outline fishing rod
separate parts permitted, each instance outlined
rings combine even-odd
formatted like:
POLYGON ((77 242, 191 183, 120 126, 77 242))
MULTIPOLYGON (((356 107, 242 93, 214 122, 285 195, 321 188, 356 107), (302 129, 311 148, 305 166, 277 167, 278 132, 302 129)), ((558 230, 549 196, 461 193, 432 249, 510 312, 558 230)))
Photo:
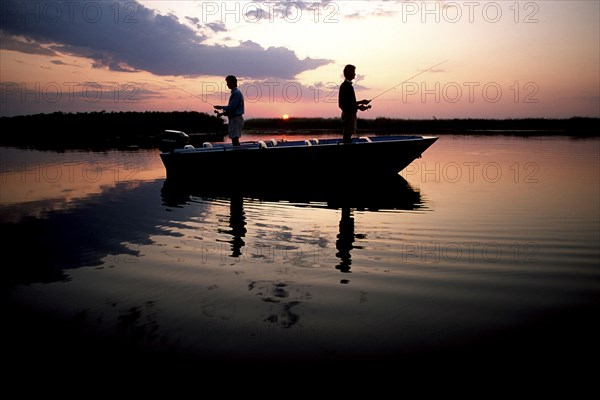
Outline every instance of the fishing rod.
MULTIPOLYGON (((142 80, 152 82, 161 83, 179 90, 184 92, 189 95, 195 98, 199 99, 203 102, 213 107, 216 107, 216 105, 209 102, 205 99, 177 86, 173 85, 163 81, 146 79, 142 79, 142 80)), ((221 117, 226 114, 215 109, 214 112, 219 119, 221 117)))
MULTIPOLYGON (((450 60, 447 59, 428 68, 408 78, 394 86, 379 94, 374 97, 367 102, 366 104, 368 104, 375 99, 385 94, 403 84, 415 78, 420 75, 433 69, 439 66, 450 60)), ((371 108, 371 105, 367 105, 367 109, 371 108)))
POLYGON ((195 98, 199 99, 203 102, 208 104, 209 105, 214 107, 215 105, 209 102, 205 99, 190 92, 189 91, 174 85, 170 84, 169 83, 157 80, 146 79, 142 79, 140 80, 151 82, 160 83, 171 87, 184 92, 189 95, 195 98))

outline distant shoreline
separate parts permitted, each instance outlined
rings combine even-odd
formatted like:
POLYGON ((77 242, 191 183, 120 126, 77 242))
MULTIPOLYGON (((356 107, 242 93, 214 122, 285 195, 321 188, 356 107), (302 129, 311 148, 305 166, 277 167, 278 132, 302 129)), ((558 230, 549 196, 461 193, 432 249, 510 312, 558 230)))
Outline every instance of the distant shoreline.
MULTIPOLYGON (((2 132, 0 136, 0 146, 30 147, 42 149, 100 149, 134 147, 153 148, 158 147, 161 133, 168 129, 186 132, 197 141, 222 141, 226 134, 225 118, 198 112, 112 112, 58 113, 8 117, 0 117, 2 132)), ((600 118, 576 117, 561 119, 532 118, 512 119, 396 119, 380 117, 373 119, 358 119, 358 135, 384 135, 397 134, 426 135, 430 134, 544 136, 600 137, 600 118)), ((246 120, 244 130, 245 134, 272 134, 299 135, 336 134, 340 132, 340 118, 320 118, 254 118, 246 120)))
MULTIPOLYGON (((566 119, 550 119, 536 118, 514 119, 435 119, 421 120, 381 118, 371 119, 358 119, 358 133, 373 134, 435 134, 516 135, 531 136, 536 135, 599 136, 600 118, 575 117, 566 119)), ((291 118, 287 120, 273 118, 269 119, 255 119, 247 121, 245 128, 250 131, 289 131, 290 135, 295 132, 302 133, 316 129, 334 132, 338 132, 340 123, 339 118, 291 118)))

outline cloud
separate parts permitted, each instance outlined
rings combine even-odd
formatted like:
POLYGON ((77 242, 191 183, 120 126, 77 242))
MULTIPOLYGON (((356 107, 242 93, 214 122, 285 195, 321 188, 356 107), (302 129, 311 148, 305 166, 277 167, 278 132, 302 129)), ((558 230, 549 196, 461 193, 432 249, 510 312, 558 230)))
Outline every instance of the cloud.
MULTIPOLYGON (((242 77, 251 77, 256 79, 273 78, 291 79, 303 71, 314 69, 332 62, 325 59, 299 58, 293 51, 283 47, 264 48, 258 44, 248 40, 236 46, 210 45, 203 43, 206 37, 200 35, 189 26, 180 23, 174 15, 161 15, 136 2, 129 1, 115 2, 52 2, 52 9, 46 7, 44 2, 35 2, 33 10, 24 3, 13 1, 2 1, 0 17, 3 34, 2 48, 30 53, 55 56, 60 53, 93 59, 94 66, 119 71, 147 71, 157 75, 197 76, 235 74, 242 77)), ((207 28, 216 31, 225 30, 224 25, 214 24, 207 28)))
POLYGON ((261 20, 270 20, 276 17, 287 19, 295 19, 297 13, 303 13, 313 16, 317 15, 331 22, 340 18, 349 19, 362 19, 374 17, 393 17, 397 15, 398 4, 409 3, 419 4, 415 1, 401 0, 378 0, 356 1, 343 1, 325 0, 317 1, 313 0, 305 1, 296 1, 286 0, 284 1, 262 0, 251 2, 260 5, 256 10, 251 9, 246 15, 250 18, 261 20))
POLYGON ((224 23, 221 21, 217 21, 219 22, 215 22, 207 23, 206 26, 215 32, 223 32, 227 31, 227 30, 224 23))
POLYGON ((0 32, 0 36, 1 50, 10 50, 28 54, 33 54, 49 56, 57 56, 58 54, 52 50, 39 44, 37 42, 20 37, 7 35, 0 32))
POLYGON ((201 26, 199 18, 186 16, 185 18, 190 24, 200 30, 201 26))
POLYGON ((74 63, 65 62, 61 60, 51 60, 50 62, 55 65, 72 67, 77 68, 84 68, 84 66, 82 65, 77 64, 76 62, 74 63))

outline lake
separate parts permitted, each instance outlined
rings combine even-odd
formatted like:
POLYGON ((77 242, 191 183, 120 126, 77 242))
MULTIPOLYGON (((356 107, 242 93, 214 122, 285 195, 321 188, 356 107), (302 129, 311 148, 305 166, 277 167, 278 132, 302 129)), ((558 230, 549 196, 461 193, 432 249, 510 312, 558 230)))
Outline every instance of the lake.
POLYGON ((81 366, 94 360, 159 367, 157 362, 293 363, 330 365, 369 365, 388 360, 402 365, 453 365, 457 358, 480 368, 506 361, 513 368, 582 368, 583 359, 598 357, 600 285, 600 138, 441 135, 434 145, 400 174, 400 180, 380 189, 359 181, 341 203, 312 192, 299 197, 272 196, 263 198, 233 197, 169 186, 157 150, 55 152, 0 148, 1 175, 0 216, 4 255, 3 295, 5 343, 11 343, 8 362, 20 366, 66 358, 81 366))

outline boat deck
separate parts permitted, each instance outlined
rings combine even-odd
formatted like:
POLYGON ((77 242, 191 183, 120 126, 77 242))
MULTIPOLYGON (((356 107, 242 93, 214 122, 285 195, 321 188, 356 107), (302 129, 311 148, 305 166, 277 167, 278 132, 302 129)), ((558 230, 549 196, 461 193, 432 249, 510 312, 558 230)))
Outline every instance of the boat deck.
MULTIPOLYGON (((293 147, 322 146, 342 145, 344 144, 340 138, 319 139, 313 138, 314 139, 296 140, 278 140, 274 139, 254 141, 245 141, 240 143, 240 146, 234 146, 230 143, 216 143, 206 142, 202 144, 202 147, 195 147, 189 144, 183 148, 173 150, 174 153, 185 153, 214 152, 264 149, 278 147, 284 147, 288 148, 293 147)), ((364 136, 357 138, 353 138, 351 144, 355 144, 379 142, 422 140, 424 136, 394 136, 368 137, 364 136)))

